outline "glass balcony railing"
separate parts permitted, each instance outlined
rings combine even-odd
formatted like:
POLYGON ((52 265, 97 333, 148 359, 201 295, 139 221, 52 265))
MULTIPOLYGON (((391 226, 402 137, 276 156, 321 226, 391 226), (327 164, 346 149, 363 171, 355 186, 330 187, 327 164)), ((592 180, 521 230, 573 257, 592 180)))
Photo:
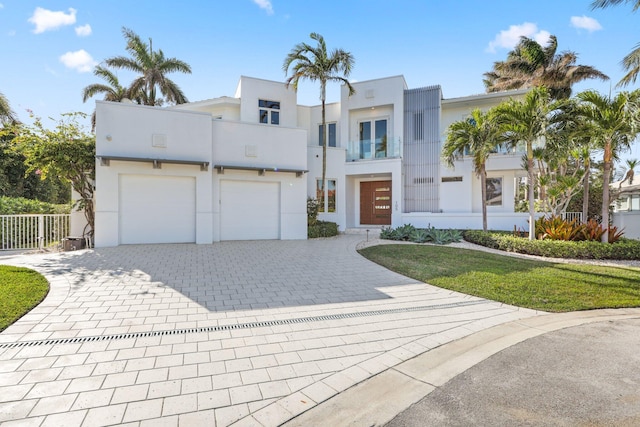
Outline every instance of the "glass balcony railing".
POLYGON ((352 141, 349 142, 346 156, 348 162, 363 160, 378 160, 401 157, 402 145, 399 138, 392 138, 384 137, 375 139, 352 141))

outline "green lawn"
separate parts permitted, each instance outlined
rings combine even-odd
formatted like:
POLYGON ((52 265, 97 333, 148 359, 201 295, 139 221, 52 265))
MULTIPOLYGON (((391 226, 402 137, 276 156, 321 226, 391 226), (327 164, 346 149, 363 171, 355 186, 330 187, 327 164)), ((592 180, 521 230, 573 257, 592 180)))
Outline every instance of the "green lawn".
POLYGON ((608 267, 580 264, 563 264, 530 260, 459 248, 425 245, 381 245, 367 248, 360 251, 363 256, 393 271, 432 285, 513 305, 552 312, 559 312, 603 308, 640 307, 640 269, 627 267, 608 267))
POLYGON ((14 322, 25 314, 42 301, 49 291, 49 285, 46 279, 38 273, 32 270, 25 268, 2 265, 0 265, 0 331, 5 329, 14 322))

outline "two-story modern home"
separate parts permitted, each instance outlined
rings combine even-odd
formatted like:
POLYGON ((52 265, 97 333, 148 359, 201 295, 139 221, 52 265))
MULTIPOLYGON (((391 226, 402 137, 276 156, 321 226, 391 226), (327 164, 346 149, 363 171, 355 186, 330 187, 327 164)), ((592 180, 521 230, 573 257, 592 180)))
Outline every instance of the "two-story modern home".
MULTIPOLYGON (((409 89, 402 75, 355 83, 356 94, 350 96, 343 86, 339 103, 326 104, 326 128, 321 126, 321 106, 298 106, 295 92, 282 83, 242 76, 234 97, 222 97, 165 108, 146 107, 130 103, 97 102, 95 246, 114 246, 119 244, 188 242, 209 243, 223 240, 306 239, 306 197, 319 198, 321 209, 320 218, 338 223, 341 230, 410 224, 423 227, 429 225, 444 228, 481 228, 480 180, 475 176, 469 159, 462 159, 451 169, 441 162, 440 151, 449 123, 465 119, 473 108, 487 109, 511 97, 523 96, 524 91, 476 95, 444 100, 439 86, 409 89), (323 131, 328 137, 326 192, 321 193, 323 131)), ((489 227, 496 229, 526 228, 526 214, 514 213, 514 200, 526 174, 520 167, 521 153, 498 152, 488 160, 488 207, 489 227)))

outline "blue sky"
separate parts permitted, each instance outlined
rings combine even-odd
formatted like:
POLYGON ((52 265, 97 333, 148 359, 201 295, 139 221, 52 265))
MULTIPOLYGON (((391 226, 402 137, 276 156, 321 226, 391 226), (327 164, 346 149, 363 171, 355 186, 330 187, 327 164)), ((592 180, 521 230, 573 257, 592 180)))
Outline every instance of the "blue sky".
MULTIPOLYGON (((629 5, 591 11, 590 0, 446 0, 385 0, 328 0, 313 2, 294 0, 244 0, 174 1, 160 0, 62 1, 0 0, 0 88, 22 120, 28 119, 27 108, 42 117, 59 117, 60 113, 74 111, 92 112, 94 102, 82 103, 81 92, 84 87, 99 80, 91 74, 92 67, 108 57, 125 54, 121 28, 128 27, 145 39, 152 37, 154 47, 163 49, 166 56, 182 59, 191 65, 193 74, 172 76, 192 101, 233 94, 240 75, 283 81, 282 61, 291 48, 300 41, 309 41, 310 31, 324 35, 329 48, 342 48, 351 52, 356 60, 351 78, 356 81, 403 74, 410 88, 441 84, 445 98, 464 96, 484 92, 481 75, 490 69, 494 61, 503 60, 522 34, 544 41, 549 34, 558 36, 559 50, 572 50, 579 54, 578 63, 594 66, 611 77, 611 82, 590 81, 578 85, 575 90, 593 88, 608 94, 623 75, 619 62, 640 40, 640 13, 633 14, 629 5)), ((300 104, 318 104, 318 88, 312 83, 300 85, 298 100, 300 104)), ((329 101, 339 100, 339 86, 333 84, 328 93, 329 101)), ((130 83, 131 75, 121 71, 117 73, 124 84, 130 83)))

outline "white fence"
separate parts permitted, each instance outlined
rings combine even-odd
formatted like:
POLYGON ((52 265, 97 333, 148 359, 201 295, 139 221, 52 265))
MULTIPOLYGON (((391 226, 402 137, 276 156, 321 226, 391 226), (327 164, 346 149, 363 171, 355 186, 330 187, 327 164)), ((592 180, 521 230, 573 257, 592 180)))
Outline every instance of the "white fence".
POLYGON ((571 221, 575 219, 577 223, 582 223, 582 212, 566 212, 562 214, 562 218, 568 221, 571 221))
POLYGON ((0 250, 15 250, 51 248, 62 244, 63 238, 69 236, 70 226, 70 214, 34 214, 32 215, 0 215, 0 250))

